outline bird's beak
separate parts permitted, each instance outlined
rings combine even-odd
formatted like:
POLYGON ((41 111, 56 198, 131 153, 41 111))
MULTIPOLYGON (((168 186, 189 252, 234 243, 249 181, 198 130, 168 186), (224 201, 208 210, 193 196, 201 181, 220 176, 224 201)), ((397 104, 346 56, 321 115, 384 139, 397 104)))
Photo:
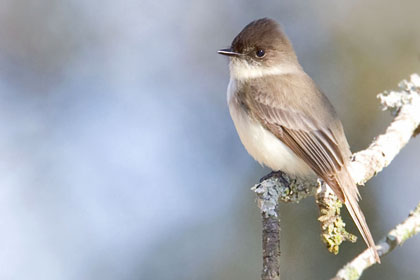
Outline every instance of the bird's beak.
POLYGON ((229 56, 233 56, 234 57, 239 56, 242 54, 233 51, 230 47, 229 49, 222 49, 218 51, 218 54, 229 56))

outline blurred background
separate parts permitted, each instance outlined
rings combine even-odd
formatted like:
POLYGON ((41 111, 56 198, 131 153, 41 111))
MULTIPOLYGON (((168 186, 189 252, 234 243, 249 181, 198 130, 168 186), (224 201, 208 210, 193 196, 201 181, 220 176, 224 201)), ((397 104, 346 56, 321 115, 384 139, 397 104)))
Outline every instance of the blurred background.
MULTIPOLYGON (((231 120, 226 103, 226 89, 228 81, 228 60, 215 52, 229 45, 234 36, 251 20, 268 16, 280 21, 294 45, 302 65, 329 97, 342 120, 353 152, 366 147, 374 137, 384 130, 391 119, 388 112, 382 112, 376 94, 387 89, 396 89, 399 81, 420 70, 420 40, 419 1, 298 1, 167 1, 118 1, 0 0, 0 279, 259 279, 261 264, 261 221, 251 186, 269 171, 258 165, 242 147, 231 120)), ((366 247, 362 241, 342 246, 339 256, 329 254, 319 239, 318 208, 310 197, 298 205, 281 205, 281 270, 283 279, 329 279, 344 264, 366 247)), ((362 190, 362 206, 375 239, 380 239, 393 227, 404 219, 419 201, 420 139, 412 140, 391 164, 362 190)), ((417 235, 366 272, 363 279, 419 279, 420 239, 417 235)), ((350 231, 357 232, 350 219, 346 216, 350 231)))

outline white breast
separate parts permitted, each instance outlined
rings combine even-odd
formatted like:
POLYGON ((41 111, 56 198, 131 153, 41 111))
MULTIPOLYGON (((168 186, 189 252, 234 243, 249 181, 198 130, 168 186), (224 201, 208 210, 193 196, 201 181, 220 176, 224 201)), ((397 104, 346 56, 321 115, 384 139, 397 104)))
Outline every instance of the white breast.
POLYGON ((227 94, 230 113, 240 138, 243 144, 250 155, 261 164, 263 164, 275 171, 281 170, 289 174, 301 177, 314 177, 315 174, 310 167, 289 148, 273 134, 262 126, 258 121, 252 119, 237 101, 235 95, 236 81, 232 78, 228 87, 227 94))

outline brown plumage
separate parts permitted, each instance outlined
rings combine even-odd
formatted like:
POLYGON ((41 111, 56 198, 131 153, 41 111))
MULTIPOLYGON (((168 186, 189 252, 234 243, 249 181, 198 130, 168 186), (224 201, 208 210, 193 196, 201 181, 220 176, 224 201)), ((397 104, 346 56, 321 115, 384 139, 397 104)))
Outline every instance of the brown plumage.
POLYGON ((231 80, 229 98, 229 104, 232 116, 241 138, 248 151, 258 160, 272 168, 276 168, 270 161, 264 160, 266 156, 259 155, 258 147, 253 146, 251 138, 256 135, 246 135, 243 122, 262 125, 264 131, 268 131, 283 143, 299 158, 304 161, 317 176, 323 179, 346 206, 367 245, 371 249, 376 261, 380 261, 375 245, 364 216, 358 204, 360 195, 356 186, 347 169, 351 154, 347 140, 341 123, 333 107, 326 97, 317 87, 311 78, 303 71, 298 62, 292 46, 286 36, 281 30, 277 23, 269 19, 262 19, 251 23, 244 28, 233 41, 229 55, 233 57, 231 63, 231 80), (264 50, 265 54, 261 58, 254 54, 259 50, 264 50), (247 72, 241 72, 244 62, 252 75, 247 72))

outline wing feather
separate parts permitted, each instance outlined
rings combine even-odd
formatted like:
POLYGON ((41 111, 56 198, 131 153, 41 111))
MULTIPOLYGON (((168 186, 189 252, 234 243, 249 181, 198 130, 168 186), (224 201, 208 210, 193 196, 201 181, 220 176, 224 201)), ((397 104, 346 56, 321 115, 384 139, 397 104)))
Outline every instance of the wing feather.
POLYGON ((334 136, 329 127, 324 127, 320 124, 310 117, 298 112, 294 112, 289 109, 265 104, 256 99, 248 100, 249 106, 254 109, 252 111, 255 117, 270 131, 281 140, 295 153, 307 163, 314 171, 318 176, 326 181, 343 202, 345 198, 340 187, 334 181, 335 175, 339 173, 345 163, 345 159, 338 144, 337 140, 334 136))

